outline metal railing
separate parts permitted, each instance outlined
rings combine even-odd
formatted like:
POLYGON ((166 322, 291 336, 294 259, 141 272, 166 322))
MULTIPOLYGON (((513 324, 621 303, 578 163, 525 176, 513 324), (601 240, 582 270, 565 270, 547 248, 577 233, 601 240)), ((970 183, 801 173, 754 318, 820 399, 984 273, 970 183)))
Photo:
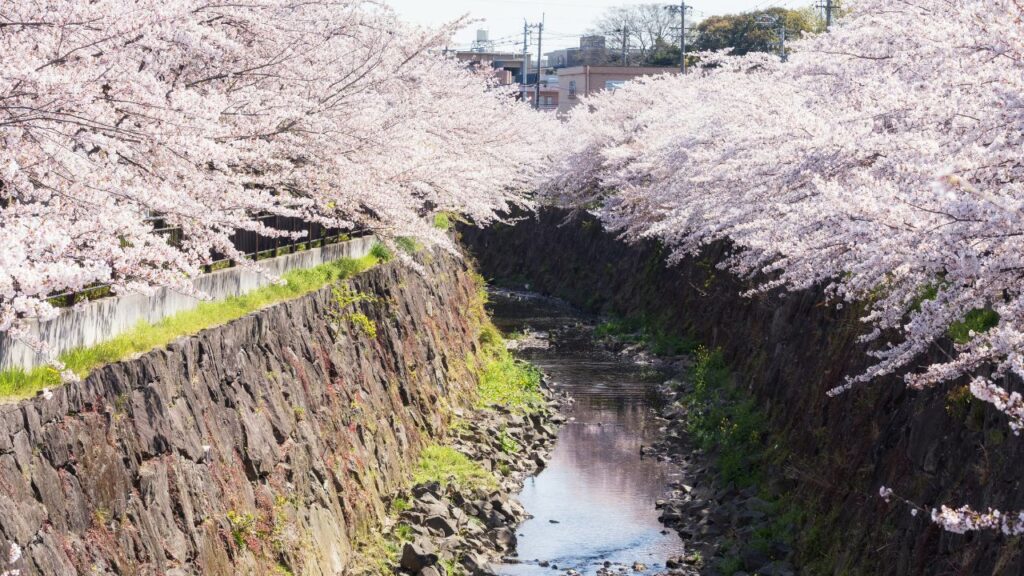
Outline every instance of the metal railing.
MULTIPOLYGON (((267 237, 251 231, 236 231, 231 237, 232 244, 242 254, 256 261, 324 246, 373 234, 367 230, 356 231, 351 229, 329 228, 317 223, 309 222, 302 219, 269 214, 255 218, 267 227, 288 232, 307 231, 306 236, 301 238, 285 237, 267 237)), ((50 304, 59 307, 69 307, 78 303, 112 296, 113 292, 109 284, 99 284, 79 290, 52 294, 48 298, 50 304)), ((154 232, 164 237, 171 246, 179 247, 183 244, 184 234, 181 228, 169 226, 159 215, 145 219, 154 226, 154 232)), ((237 263, 224 255, 215 254, 213 261, 203 267, 203 273, 234 267, 237 263)))

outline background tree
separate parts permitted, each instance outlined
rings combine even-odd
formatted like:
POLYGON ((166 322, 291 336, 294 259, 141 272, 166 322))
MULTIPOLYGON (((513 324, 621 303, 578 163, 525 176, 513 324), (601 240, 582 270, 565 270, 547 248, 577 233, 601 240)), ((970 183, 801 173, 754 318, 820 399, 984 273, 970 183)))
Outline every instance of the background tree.
POLYGON ((787 41, 799 39, 805 32, 816 32, 823 29, 824 22, 814 9, 793 10, 781 8, 768 8, 768 9, 732 15, 712 16, 700 22, 696 27, 696 39, 693 45, 693 51, 712 51, 731 49, 733 55, 742 55, 752 52, 778 52, 778 38, 776 29, 763 26, 757 22, 762 17, 773 17, 785 22, 787 33, 787 41))
POLYGON ((650 64, 652 58, 664 60, 666 47, 672 45, 678 37, 678 30, 672 29, 679 26, 679 18, 664 8, 663 4, 643 4, 639 5, 609 8, 597 21, 591 34, 605 36, 609 62, 621 64, 624 30, 628 31, 626 37, 630 51, 627 57, 627 63, 633 65, 650 64))

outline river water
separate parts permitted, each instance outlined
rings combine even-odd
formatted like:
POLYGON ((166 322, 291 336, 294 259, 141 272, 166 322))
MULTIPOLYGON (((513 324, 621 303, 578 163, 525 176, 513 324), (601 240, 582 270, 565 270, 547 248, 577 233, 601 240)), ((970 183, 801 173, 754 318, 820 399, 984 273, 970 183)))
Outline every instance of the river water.
POLYGON ((564 414, 569 420, 560 431, 550 463, 539 475, 528 480, 518 498, 533 517, 518 528, 518 561, 495 566, 497 573, 510 576, 549 575, 570 569, 593 575, 609 561, 614 572, 626 567, 631 574, 653 574, 664 569, 665 559, 683 554, 683 543, 674 531, 667 531, 660 523, 654 505, 670 481, 680 477, 671 465, 639 456, 642 444, 652 444, 660 426, 653 411, 657 401, 653 388, 660 379, 636 364, 597 349, 589 340, 592 320, 560 302, 527 293, 494 291, 491 306, 495 322, 504 332, 534 332, 540 336, 538 346, 530 346, 530 337, 518 353, 548 373, 556 390, 567 391, 576 401, 564 414), (647 566, 645 570, 633 571, 636 561, 647 566))

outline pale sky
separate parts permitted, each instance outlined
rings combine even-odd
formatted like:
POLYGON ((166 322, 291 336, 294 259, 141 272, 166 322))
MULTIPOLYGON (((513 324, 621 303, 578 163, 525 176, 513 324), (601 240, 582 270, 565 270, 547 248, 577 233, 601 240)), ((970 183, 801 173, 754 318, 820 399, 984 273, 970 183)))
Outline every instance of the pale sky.
MULTIPOLYGON (((649 3, 653 1, 620 0, 385 0, 407 21, 418 24, 435 25, 453 20, 467 13, 483 22, 471 25, 456 36, 453 48, 467 48, 474 39, 478 28, 488 30, 497 50, 521 50, 524 18, 532 23, 540 21, 543 15, 545 19, 545 29, 542 49, 546 53, 551 50, 578 45, 578 36, 590 29, 594 21, 606 8, 634 4, 649 3)), ((710 15, 733 13, 774 6, 801 8, 817 3, 812 0, 687 0, 692 7, 691 16, 694 22, 710 15)), ((677 0, 661 0, 665 4, 677 3, 677 0)), ((536 51, 536 46, 531 44, 531 50, 536 51)))

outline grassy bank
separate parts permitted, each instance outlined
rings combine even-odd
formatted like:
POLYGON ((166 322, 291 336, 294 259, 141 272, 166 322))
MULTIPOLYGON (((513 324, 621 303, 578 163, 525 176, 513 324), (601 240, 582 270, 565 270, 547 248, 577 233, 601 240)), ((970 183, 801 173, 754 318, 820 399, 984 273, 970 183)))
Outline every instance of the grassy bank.
POLYGON ((680 336, 669 327, 667 322, 657 322, 641 317, 628 317, 605 321, 595 328, 595 337, 599 339, 610 338, 625 343, 642 345, 655 355, 677 355, 693 352, 699 344, 693 338, 680 336))
POLYGON ((447 446, 433 445, 422 450, 413 479, 414 484, 437 482, 444 486, 452 483, 462 489, 473 489, 496 490, 498 486, 497 480, 493 474, 455 449, 447 446))
MULTIPOLYGON (((68 351, 58 357, 66 368, 82 379, 98 367, 125 359, 166 345, 179 338, 195 334, 205 329, 226 323, 263 308, 313 292, 325 286, 367 270, 390 257, 386 250, 375 247, 368 256, 356 259, 345 258, 308 269, 290 271, 282 276, 282 283, 265 286, 245 294, 217 301, 201 302, 196 308, 173 315, 155 323, 142 322, 131 330, 97 345, 68 351)), ((61 385, 61 376, 54 368, 45 366, 29 370, 12 369, 0 372, 0 399, 10 400, 29 397, 44 389, 61 385)))
POLYGON ((545 401, 541 389, 542 376, 539 370, 529 363, 515 358, 508 349, 504 338, 492 322, 486 311, 488 298, 485 279, 476 274, 477 294, 469 310, 470 319, 478 330, 480 347, 476 354, 467 359, 466 364, 472 374, 476 377, 478 384, 476 404, 478 408, 487 408, 500 405, 516 411, 527 413, 535 411, 543 407, 545 401))

